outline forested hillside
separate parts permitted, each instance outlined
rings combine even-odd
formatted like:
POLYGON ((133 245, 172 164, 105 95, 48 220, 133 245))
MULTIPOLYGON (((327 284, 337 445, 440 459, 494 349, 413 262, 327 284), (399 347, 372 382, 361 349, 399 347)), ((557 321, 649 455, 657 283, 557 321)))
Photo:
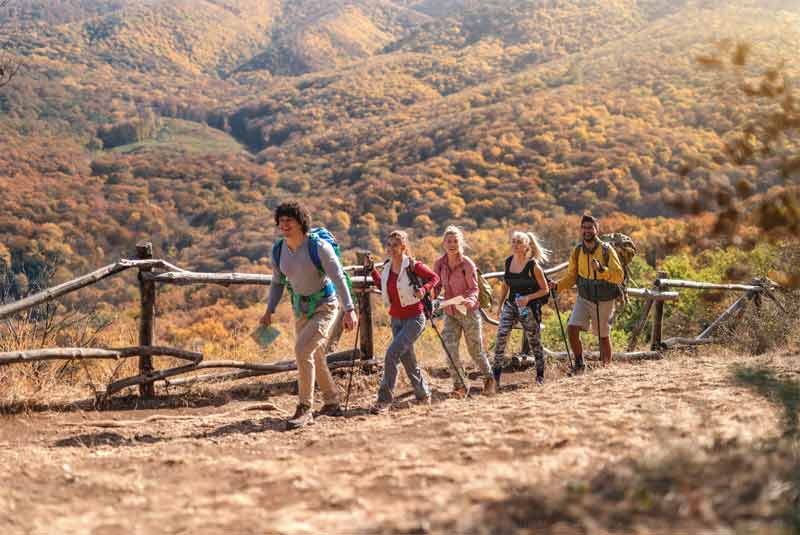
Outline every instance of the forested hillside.
MULTIPOLYGON (((631 0, 387 1, 150 0, 9 2, 0 12, 0 38, 22 58, 23 68, 11 84, 0 90, 0 181, 4 190, 0 206, 0 265, 19 293, 47 271, 60 280, 131 252, 136 239, 152 238, 158 253, 195 269, 266 271, 273 232, 269 208, 292 195, 319 207, 317 219, 335 230, 345 245, 377 249, 389 227, 407 227, 422 235, 438 233, 446 224, 457 223, 469 230, 474 242, 492 244, 492 251, 476 251, 481 262, 495 262, 503 245, 486 238, 512 226, 539 229, 561 251, 573 237, 564 227, 574 221, 569 216, 588 209, 630 232, 669 227, 674 239, 687 228, 708 230, 708 218, 670 221, 654 217, 683 218, 664 202, 709 189, 766 191, 783 180, 770 157, 757 166, 732 166, 723 146, 760 102, 742 98, 721 75, 701 70, 696 59, 726 42, 749 41, 758 64, 771 65, 785 59, 788 72, 797 73, 800 15, 792 2, 631 0)), ((671 248, 656 230, 638 237, 663 255, 671 248)))

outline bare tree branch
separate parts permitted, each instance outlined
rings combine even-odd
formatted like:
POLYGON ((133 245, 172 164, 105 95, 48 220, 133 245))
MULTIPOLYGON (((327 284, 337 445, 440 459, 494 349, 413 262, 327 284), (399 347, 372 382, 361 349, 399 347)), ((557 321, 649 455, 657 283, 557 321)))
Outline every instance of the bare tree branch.
MULTIPOLYGON (((18 72, 22 64, 22 63, 17 56, 11 53, 5 48, 4 43, 0 43, 0 70, 0 88, 8 84, 18 72)), ((0 10, 7 6, 10 0, 0 0, 0 10)))

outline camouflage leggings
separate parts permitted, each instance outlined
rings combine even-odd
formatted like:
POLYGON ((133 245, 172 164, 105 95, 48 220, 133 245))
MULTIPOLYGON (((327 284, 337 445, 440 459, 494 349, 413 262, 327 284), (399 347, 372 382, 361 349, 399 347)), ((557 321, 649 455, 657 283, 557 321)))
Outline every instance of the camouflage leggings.
POLYGON ((535 357, 537 371, 544 371, 544 351, 541 343, 539 322, 535 319, 533 311, 529 310, 529 312, 525 318, 520 317, 519 312, 519 307, 515 304, 507 300, 503 305, 496 337, 494 363, 494 367, 502 367, 508 338, 515 323, 519 321, 523 329, 523 334, 527 339, 535 357))
POLYGON ((466 374, 462 365, 459 352, 459 342, 463 331, 467 349, 473 361, 485 378, 492 377, 491 367, 483 348, 482 323, 479 310, 468 311, 466 315, 457 312, 453 315, 445 314, 442 336, 450 355, 458 367, 458 372, 446 356, 455 387, 463 387, 462 377, 466 379, 466 374))

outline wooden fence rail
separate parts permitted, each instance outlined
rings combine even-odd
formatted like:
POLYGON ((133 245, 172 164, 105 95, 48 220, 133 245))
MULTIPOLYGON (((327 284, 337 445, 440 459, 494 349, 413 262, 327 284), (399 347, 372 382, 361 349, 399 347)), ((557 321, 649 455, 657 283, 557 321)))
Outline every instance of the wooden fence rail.
MULTIPOLYGON (((138 386, 141 397, 155 396, 154 383, 159 380, 169 385, 183 385, 205 382, 231 380, 297 370, 294 360, 267 364, 225 360, 204 360, 201 353, 172 348, 156 346, 156 302, 158 284, 271 285, 273 280, 272 275, 244 273, 205 273, 188 271, 163 260, 152 258, 152 246, 148 241, 136 245, 137 260, 123 259, 85 275, 0 307, 0 319, 43 304, 132 268, 137 269, 140 293, 139 346, 115 349, 91 348, 54 348, 0 353, 0 365, 51 360, 139 358, 139 374, 109 383, 102 395, 106 397, 129 387, 138 386), (155 371, 152 361, 153 356, 165 356, 187 361, 184 365, 155 371), (176 376, 208 369, 233 369, 237 371, 172 379, 176 376)), ((662 351, 675 347, 714 343, 711 333, 727 319, 741 313, 748 302, 759 299, 762 293, 782 306, 772 292, 776 285, 767 279, 757 279, 748 284, 719 284, 671 279, 662 271, 651 288, 629 288, 627 296, 645 300, 642 316, 635 326, 627 352, 615 353, 614 357, 624 359, 645 359, 662 358, 662 351), (679 299, 679 293, 666 288, 720 291, 743 291, 747 293, 734 303, 714 322, 695 338, 674 337, 662 342, 662 329, 665 303, 679 299), (650 351, 634 351, 637 340, 646 323, 652 309, 654 316, 650 351)), ((330 367, 334 369, 351 366, 357 361, 361 367, 372 368, 377 364, 374 358, 371 294, 377 293, 370 276, 359 266, 347 266, 358 301, 360 322, 358 349, 326 354, 330 367)), ((569 264, 565 262, 544 270, 549 275, 563 271, 569 264)), ((567 353, 544 350, 550 358, 565 358, 567 353)), ((502 278, 504 272, 491 272, 484 275, 488 280, 502 278)), ((487 321, 496 325, 498 321, 481 310, 487 321)), ((341 334, 341 325, 337 325, 334 340, 341 334)), ((363 264, 364 252, 358 252, 358 261, 363 264)))

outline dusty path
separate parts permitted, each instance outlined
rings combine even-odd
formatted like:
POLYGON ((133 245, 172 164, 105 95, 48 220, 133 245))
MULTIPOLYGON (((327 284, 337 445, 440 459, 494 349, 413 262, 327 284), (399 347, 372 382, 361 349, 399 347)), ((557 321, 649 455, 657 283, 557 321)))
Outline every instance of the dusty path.
MULTIPOLYGON (((787 475, 778 473, 798 450, 786 450, 779 438, 787 426, 784 408, 738 378, 742 368, 766 367, 789 383, 800 380, 800 361, 795 354, 763 359, 719 354, 679 357, 663 361, 616 366, 577 378, 552 378, 543 388, 530 384, 530 372, 509 377, 512 384, 496 397, 437 401, 430 407, 412 406, 375 417, 357 409, 350 418, 319 418, 311 429, 283 433, 282 419, 295 400, 287 395, 268 400, 231 401, 223 405, 163 410, 31 413, 0 418, 0 523, 4 533, 282 533, 501 532, 528 527, 531 533, 692 532, 697 528, 723 533, 725 526, 757 526, 760 533, 785 523, 786 506, 796 490, 787 475), (633 501, 625 489, 666 462, 678 463, 670 470, 681 473, 707 465, 717 470, 682 481, 679 474, 658 500, 633 501), (747 502, 727 510, 723 506, 740 498, 733 482, 730 490, 714 490, 717 481, 734 480, 721 459, 753 464, 735 470, 776 472, 774 485, 766 481, 747 502), (676 500, 674 509, 663 504, 667 499, 676 500)), ((364 390, 355 405, 366 406, 372 397, 364 390)), ((437 381, 442 391, 449 390, 446 379, 437 381)))

